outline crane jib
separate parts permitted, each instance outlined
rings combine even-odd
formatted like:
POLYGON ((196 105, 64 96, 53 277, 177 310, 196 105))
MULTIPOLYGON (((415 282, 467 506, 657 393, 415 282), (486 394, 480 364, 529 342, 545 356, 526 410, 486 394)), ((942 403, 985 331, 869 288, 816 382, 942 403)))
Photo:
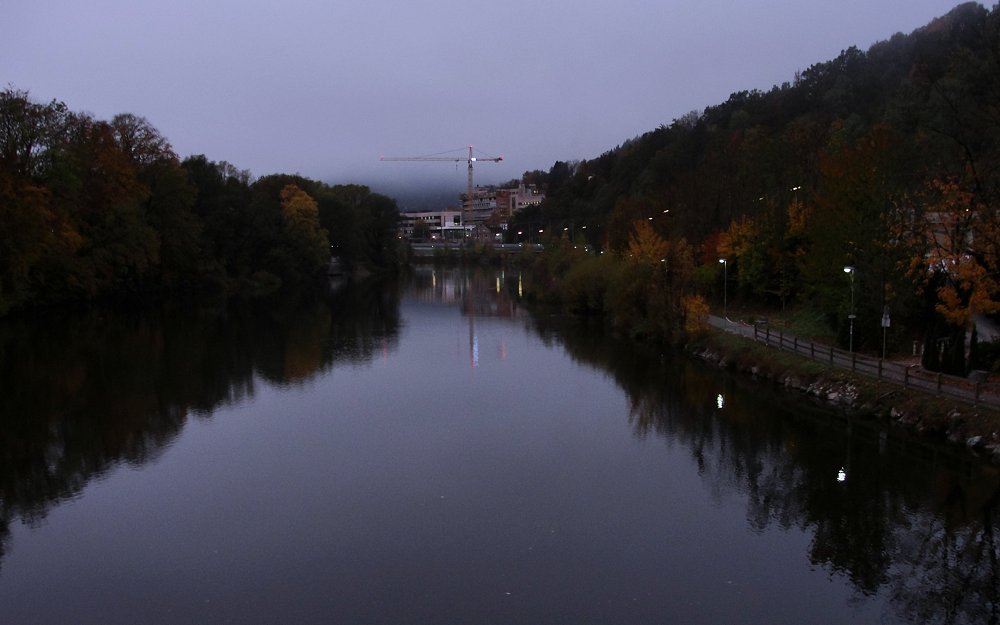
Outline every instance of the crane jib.
POLYGON ((464 224, 470 223, 473 200, 474 183, 473 182, 473 164, 478 161, 499 162, 503 161, 503 156, 496 157, 478 158, 473 155, 473 147, 470 145, 468 149, 468 156, 464 158, 438 156, 408 157, 380 157, 380 161, 441 161, 458 163, 464 161, 468 163, 467 191, 465 201, 463 204, 463 214, 462 219, 464 224))

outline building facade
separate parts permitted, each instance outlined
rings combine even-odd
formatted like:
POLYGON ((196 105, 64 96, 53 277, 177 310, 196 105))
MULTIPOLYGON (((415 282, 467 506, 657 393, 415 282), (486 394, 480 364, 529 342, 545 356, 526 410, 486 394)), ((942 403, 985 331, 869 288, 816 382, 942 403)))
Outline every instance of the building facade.
POLYGON ((485 241, 501 239, 511 217, 518 211, 527 206, 540 204, 545 196, 533 185, 522 184, 517 187, 506 188, 478 187, 474 190, 471 203, 466 204, 467 194, 462 192, 460 199, 467 210, 451 208, 440 211, 427 211, 401 214, 400 235, 409 240, 456 240, 468 238, 485 241))
POLYGON ((465 238, 465 228, 462 222, 462 210, 450 208, 439 211, 425 211, 406 213, 401 213, 400 234, 405 239, 460 240, 465 238))

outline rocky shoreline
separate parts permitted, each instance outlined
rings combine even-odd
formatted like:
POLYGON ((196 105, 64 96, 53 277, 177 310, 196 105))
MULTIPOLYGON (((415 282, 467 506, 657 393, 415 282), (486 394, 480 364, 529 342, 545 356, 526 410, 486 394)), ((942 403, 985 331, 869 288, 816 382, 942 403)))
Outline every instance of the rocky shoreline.
POLYGON ((688 345, 688 353, 695 358, 816 399, 859 416, 884 420, 893 426, 906 428, 919 435, 962 447, 975 456, 1000 466, 1000 415, 994 410, 950 399, 944 399, 844 370, 820 365, 807 359, 784 352, 778 352, 751 342, 736 349, 709 338, 688 345))

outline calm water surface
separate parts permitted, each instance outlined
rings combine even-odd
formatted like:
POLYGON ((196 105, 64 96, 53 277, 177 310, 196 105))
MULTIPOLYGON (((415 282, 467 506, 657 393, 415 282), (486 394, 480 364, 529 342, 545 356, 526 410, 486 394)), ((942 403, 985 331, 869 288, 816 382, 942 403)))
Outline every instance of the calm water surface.
POLYGON ((204 310, 162 310, 153 314, 89 313, 66 319, 7 321, 0 334, 0 623, 831 623, 997 623, 999 575, 996 514, 1000 489, 997 471, 955 454, 729 377, 678 357, 641 354, 598 331, 531 316, 517 306, 518 275, 426 268, 405 286, 343 287, 324 297, 204 310))

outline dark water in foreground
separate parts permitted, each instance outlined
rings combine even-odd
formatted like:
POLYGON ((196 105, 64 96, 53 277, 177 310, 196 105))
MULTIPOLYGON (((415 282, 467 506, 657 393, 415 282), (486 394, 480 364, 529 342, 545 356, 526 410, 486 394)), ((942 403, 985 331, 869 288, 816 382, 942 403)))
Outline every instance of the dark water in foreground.
POLYGON ((346 288, 311 301, 136 315, 93 313, 66 320, 41 319, 0 324, 0 622, 7 623, 918 623, 998 623, 1000 578, 996 517, 1000 487, 997 470, 857 420, 850 420, 672 356, 645 356, 601 333, 532 317, 516 306, 517 275, 425 270, 408 287, 346 288))

